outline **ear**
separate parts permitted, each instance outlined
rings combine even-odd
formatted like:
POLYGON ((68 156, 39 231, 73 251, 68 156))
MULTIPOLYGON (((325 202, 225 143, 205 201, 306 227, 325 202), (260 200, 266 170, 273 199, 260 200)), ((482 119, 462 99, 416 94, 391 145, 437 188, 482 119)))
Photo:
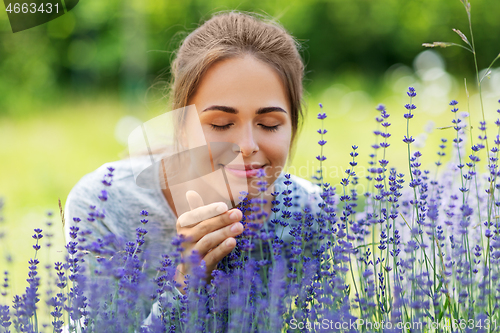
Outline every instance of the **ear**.
POLYGON ((180 123, 178 134, 178 139, 185 149, 190 149, 207 145, 207 144, 202 127, 198 113, 194 104, 184 107, 183 110, 183 121, 181 125, 180 123))
POLYGON ((187 135, 188 135, 187 127, 189 106, 186 106, 176 110, 174 111, 177 112, 177 119, 180 119, 177 123, 176 137, 175 139, 180 147, 180 148, 184 149, 188 149, 188 145, 189 143, 187 135))
POLYGON ((179 130, 177 134, 177 138, 176 138, 181 148, 187 148, 188 146, 187 134, 185 129, 182 125, 180 129, 179 127, 179 130))

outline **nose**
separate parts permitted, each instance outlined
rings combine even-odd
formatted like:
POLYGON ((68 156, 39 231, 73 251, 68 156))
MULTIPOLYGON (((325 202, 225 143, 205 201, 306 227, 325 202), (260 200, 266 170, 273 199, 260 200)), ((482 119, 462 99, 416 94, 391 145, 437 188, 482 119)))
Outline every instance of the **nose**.
POLYGON ((259 146, 255 137, 251 126, 247 126, 246 128, 241 130, 235 143, 233 146, 233 151, 237 152, 241 152, 243 157, 247 157, 252 155, 259 151, 259 146))

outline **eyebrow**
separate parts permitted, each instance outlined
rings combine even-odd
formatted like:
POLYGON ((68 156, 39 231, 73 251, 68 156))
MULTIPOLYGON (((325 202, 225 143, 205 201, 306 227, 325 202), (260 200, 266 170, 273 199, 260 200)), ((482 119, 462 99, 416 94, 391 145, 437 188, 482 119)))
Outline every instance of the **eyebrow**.
MULTIPOLYGON (((201 112, 210 111, 220 111, 232 114, 238 114, 239 112, 235 108, 226 106, 214 105, 206 108, 201 112)), ((280 107, 270 106, 272 107, 265 107, 259 108, 256 112, 257 115, 266 114, 266 113, 275 112, 280 112, 287 113, 287 111, 286 111, 280 107)))

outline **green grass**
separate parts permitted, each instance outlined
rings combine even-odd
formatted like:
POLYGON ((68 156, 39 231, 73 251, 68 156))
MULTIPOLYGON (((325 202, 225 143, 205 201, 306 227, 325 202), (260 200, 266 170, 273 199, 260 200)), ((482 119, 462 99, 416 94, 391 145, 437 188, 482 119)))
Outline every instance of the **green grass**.
MULTIPOLYGON (((124 149, 114 138, 114 125, 124 112, 124 107, 115 101, 99 100, 56 106, 46 106, 35 115, 28 118, 0 118, 0 159, 1 163, 0 194, 5 200, 4 216, 5 220, 6 238, 2 239, 0 265, 2 272, 7 269, 11 275, 11 293, 21 293, 25 290, 28 268, 27 261, 34 255, 32 234, 35 227, 46 228, 46 212, 50 210, 55 213, 53 230, 54 238, 54 247, 50 254, 53 261, 62 259, 64 244, 62 225, 59 215, 58 202, 59 197, 63 205, 72 186, 85 174, 92 171, 109 160, 117 159, 120 152, 124 149), (12 255, 13 262, 9 263, 4 260, 7 254, 12 255)), ((40 257, 42 261, 41 266, 46 265, 45 237, 41 242, 42 246, 40 257)))

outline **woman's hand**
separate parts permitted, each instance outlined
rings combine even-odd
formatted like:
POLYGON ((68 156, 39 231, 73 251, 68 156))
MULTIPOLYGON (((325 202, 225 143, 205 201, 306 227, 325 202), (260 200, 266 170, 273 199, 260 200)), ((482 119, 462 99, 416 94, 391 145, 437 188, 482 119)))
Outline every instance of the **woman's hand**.
MULTIPOLYGON (((239 222, 242 218, 242 212, 236 208, 228 211, 227 205, 221 202, 204 205, 201 197, 196 191, 187 191, 186 196, 191 210, 179 216, 176 224, 177 230, 177 234, 185 236, 186 240, 182 245, 184 249, 182 256, 186 260, 195 250, 206 265, 206 281, 210 281, 212 271, 216 268, 219 261, 231 252, 236 244, 235 237, 243 232, 243 225, 239 222)), ((191 268, 187 262, 177 266, 176 281, 181 284, 180 292, 184 293, 184 275, 191 272, 191 268)))

